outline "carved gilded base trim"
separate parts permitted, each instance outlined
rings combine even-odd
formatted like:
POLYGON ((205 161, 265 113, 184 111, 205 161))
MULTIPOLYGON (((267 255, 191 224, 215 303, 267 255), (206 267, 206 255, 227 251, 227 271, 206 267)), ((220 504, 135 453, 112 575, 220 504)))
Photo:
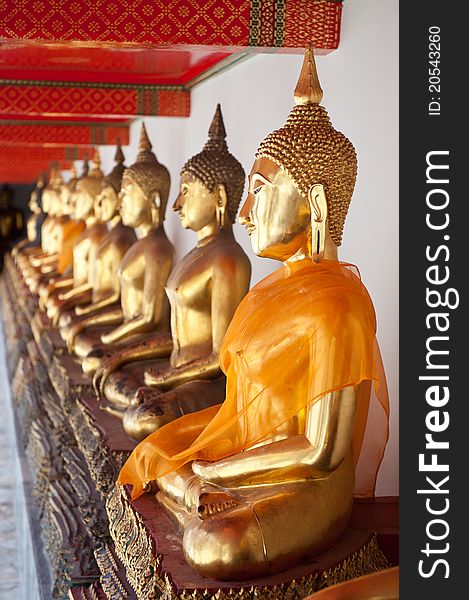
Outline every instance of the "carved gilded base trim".
POLYGON ((159 574, 160 559, 155 550, 153 542, 145 528, 139 515, 132 509, 123 489, 114 487, 108 497, 106 504, 109 521, 109 530, 114 543, 116 554, 125 567, 128 581, 136 593, 138 600, 160 598, 163 591, 167 586, 164 577, 159 574))
POLYGON ((55 390, 61 401, 62 406, 67 416, 74 408, 76 399, 83 394, 94 394, 93 388, 90 379, 83 374, 81 370, 81 366, 76 359, 68 354, 59 354, 55 353, 49 366, 49 376, 55 390))
POLYGON ((107 596, 99 583, 95 583, 90 586, 75 588, 70 590, 68 596, 68 600, 106 600, 110 598, 114 600, 112 596, 107 596))
POLYGON ((92 478, 98 490, 104 499, 112 488, 113 488, 119 472, 129 455, 129 452, 124 452, 110 451, 103 439, 101 433, 92 417, 88 413, 79 400, 76 400, 70 413, 69 418, 78 446, 83 454, 92 478))
POLYGON ((132 590, 127 581, 125 575, 125 571, 119 560, 115 555, 111 545, 107 544, 95 550, 95 557, 102 575, 100 581, 101 587, 107 598, 114 600, 127 600, 133 596, 132 590))
POLYGON ((110 534, 114 542, 116 553, 126 569, 127 579, 135 591, 139 600, 159 598, 163 600, 244 600, 252 599, 261 600, 299 600, 323 588, 357 577, 390 567, 390 564, 378 546, 376 534, 371 534, 367 541, 353 553, 332 567, 315 572, 311 564, 312 573, 301 578, 295 579, 267 587, 250 582, 244 587, 236 589, 225 587, 219 582, 220 588, 216 589, 217 582, 213 582, 215 590, 206 588, 177 590, 171 579, 171 573, 162 570, 162 556, 158 554, 154 541, 145 526, 142 518, 129 501, 125 489, 115 487, 108 497, 106 506, 109 519, 110 534))

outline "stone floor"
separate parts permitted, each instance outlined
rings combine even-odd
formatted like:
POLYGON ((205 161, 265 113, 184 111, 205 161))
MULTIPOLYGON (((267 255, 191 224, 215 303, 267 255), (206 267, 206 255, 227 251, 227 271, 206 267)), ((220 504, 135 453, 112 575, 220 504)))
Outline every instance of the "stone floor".
POLYGON ((26 501, 23 489, 23 478, 20 460, 16 451, 15 430, 9 391, 9 386, 5 362, 5 351, 3 333, 0 322, 0 600, 34 600, 44 598, 39 592, 26 507, 26 501))

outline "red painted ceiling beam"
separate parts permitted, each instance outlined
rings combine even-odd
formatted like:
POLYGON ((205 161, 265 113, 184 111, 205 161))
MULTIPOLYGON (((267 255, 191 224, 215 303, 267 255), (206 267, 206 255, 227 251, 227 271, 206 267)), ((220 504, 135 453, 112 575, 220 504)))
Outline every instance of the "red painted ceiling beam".
POLYGON ((53 118, 67 118, 71 116, 84 118, 93 117, 105 119, 109 117, 130 118, 141 115, 187 117, 190 113, 190 92, 180 87, 166 88, 162 86, 122 86, 115 84, 102 85, 55 82, 0 79, 0 113, 32 117, 53 118))
POLYGON ((41 146, 69 146, 78 147, 83 146, 87 147, 95 145, 116 145, 119 139, 122 145, 128 145, 130 136, 129 131, 129 122, 112 123, 108 124, 101 122, 29 120, 18 120, 0 119, 0 145, 41 146))
POLYGON ((69 162, 75 160, 81 160, 85 158, 91 159, 94 153, 94 146, 83 146, 79 147, 73 146, 54 147, 32 146, 6 145, 0 147, 0 165, 6 165, 11 160, 21 159, 26 166, 31 162, 43 162, 64 161, 69 162))
MULTIPOLYGON (((50 164, 48 161, 44 162, 39 161, 26 163, 20 161, 16 160, 10 160, 8 164, 3 164, 0 160, 0 185, 4 183, 32 183, 37 180, 40 174, 48 172, 50 164)), ((64 170, 71 169, 72 161, 64 161, 60 163, 60 168, 64 170)))
POLYGON ((287 0, 280 2, 273 0, 214 0, 208 2, 201 0, 174 0, 170 2, 163 0, 101 0, 97 1, 55 0, 4 0, 0 5, 0 37, 7 39, 82 42, 97 42, 115 45, 130 44, 134 47, 149 46, 211 46, 252 48, 253 47, 304 48, 313 42, 314 47, 329 50, 337 48, 339 40, 342 3, 337 0, 287 0))

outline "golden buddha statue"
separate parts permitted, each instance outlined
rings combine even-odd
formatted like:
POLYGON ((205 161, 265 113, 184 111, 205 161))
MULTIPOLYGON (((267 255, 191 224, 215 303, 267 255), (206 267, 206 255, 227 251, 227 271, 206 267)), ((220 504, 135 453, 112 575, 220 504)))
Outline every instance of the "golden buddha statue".
MULTIPOLYGON (((91 168, 86 176, 80 178, 76 183, 73 194, 74 216, 76 221, 83 221, 86 227, 76 241, 73 247, 73 285, 68 291, 49 297, 46 303, 47 315, 56 326, 61 313, 67 309, 67 301, 71 295, 80 293, 88 284, 88 277, 95 260, 96 253, 100 242, 107 232, 107 225, 96 218, 94 207, 96 196, 100 192, 103 175, 100 166, 100 158, 97 148, 91 168)), ((55 279, 54 288, 60 287, 65 281, 68 286, 70 278, 66 277, 55 279)))
POLYGON ((243 580, 274 573, 313 558, 335 543, 348 524, 354 495, 373 495, 376 473, 386 444, 388 407, 384 374, 375 335, 376 323, 372 303, 355 267, 338 261, 337 252, 356 177, 356 155, 350 140, 334 129, 324 108, 319 105, 322 95, 311 50, 307 52, 295 96, 296 103, 284 127, 270 134, 259 146, 249 179, 249 194, 240 214, 257 255, 283 261, 283 266, 255 286, 241 302, 227 331, 220 352, 220 365, 227 378, 225 401, 220 405, 182 416, 151 434, 137 446, 119 474, 118 484, 131 484, 134 499, 152 488, 151 482, 156 480, 159 490, 157 498, 184 529, 183 550, 189 565, 203 575, 221 580, 243 580))
POLYGON ((159 162, 154 154, 143 123, 136 163, 124 170, 120 195, 120 211, 123 224, 140 231, 140 238, 125 254, 118 269, 120 302, 100 311, 89 314, 67 330, 67 344, 81 358, 87 357, 84 363, 84 371, 91 374, 104 357, 115 352, 117 348, 126 344, 145 339, 153 332, 169 332, 169 306, 165 297, 164 288, 172 268, 175 250, 165 234, 164 221, 170 185, 170 176, 166 167, 159 162))
POLYGON ((167 282, 166 291, 171 307, 171 336, 158 334, 143 343, 125 347, 105 362, 95 375, 94 382, 100 393, 106 400, 105 407, 112 413, 122 417, 125 430, 132 438, 140 440, 163 424, 179 416, 220 402, 223 398, 225 381, 219 365, 219 350, 227 328, 239 303, 248 291, 251 272, 249 259, 234 238, 232 228, 244 188, 245 174, 242 166, 228 150, 221 109, 218 105, 209 130, 209 138, 202 151, 186 162, 181 171, 180 193, 172 209, 178 212, 182 226, 197 233, 198 243, 176 266, 167 282), (156 387, 140 387, 146 383, 156 387))
POLYGON ((42 207, 47 216, 44 220, 41 229, 41 251, 28 257, 29 263, 23 270, 24 277, 31 290, 36 293, 41 282, 46 281, 57 272, 60 250, 64 239, 65 229, 70 219, 64 211, 61 193, 63 182, 59 167, 56 163, 50 170, 49 181, 42 194, 42 207))
POLYGON ((95 201, 95 215, 100 222, 108 223, 110 228, 108 232, 101 240, 96 251, 95 261, 89 269, 88 283, 65 294, 62 309, 71 309, 76 307, 75 314, 63 312, 59 322, 63 339, 67 341, 68 332, 73 330, 74 325, 80 322, 80 317, 93 313, 116 303, 119 299, 119 286, 118 269, 122 259, 127 251, 137 240, 134 230, 122 224, 119 209, 119 196, 124 168, 124 157, 120 144, 116 148, 115 160, 116 164, 112 171, 102 181, 102 188, 95 201))
MULTIPOLYGON (((78 179, 75 165, 72 165, 70 176, 68 183, 61 182, 60 190, 61 212, 68 217, 63 227, 59 248, 57 254, 57 264, 55 273, 50 273, 48 278, 43 278, 37 289, 40 307, 45 310, 49 297, 55 296, 71 288, 74 282, 72 270, 73 266, 73 249, 80 236, 87 226, 83 220, 75 218, 76 200, 75 192, 78 179)), ((84 159, 82 174, 80 178, 83 179, 88 176, 89 170, 88 160, 84 159)))
POLYGON ((31 213, 26 224, 26 237, 15 245, 11 252, 12 256, 19 265, 19 255, 28 256, 32 256, 41 252, 41 228, 46 216, 42 209, 41 202, 42 193, 45 183, 45 174, 42 173, 38 178, 36 183, 28 199, 28 207, 31 213))
MULTIPOLYGON (((41 199, 42 203, 42 209, 46 216, 41 228, 41 252, 35 254, 37 258, 47 257, 53 253, 55 239, 52 235, 55 223, 55 212, 58 207, 57 205, 53 183, 56 179, 56 172, 57 166, 53 165, 50 170, 47 183, 42 191, 41 199)), ((35 266, 38 266, 37 261, 35 266)))

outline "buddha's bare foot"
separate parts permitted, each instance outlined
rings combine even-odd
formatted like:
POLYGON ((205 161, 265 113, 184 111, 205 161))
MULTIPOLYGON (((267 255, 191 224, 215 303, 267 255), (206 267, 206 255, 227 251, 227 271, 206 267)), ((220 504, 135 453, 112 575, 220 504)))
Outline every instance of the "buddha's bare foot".
POLYGON ((205 487, 200 495, 196 511, 199 518, 203 520, 215 514, 223 512, 238 505, 238 501, 229 493, 223 489, 212 488, 207 485, 205 487))
POLYGON ((81 324, 72 321, 60 328, 60 332, 62 339, 66 342, 69 352, 72 352, 74 348, 75 339, 82 329, 81 324))
POLYGON ((61 314, 58 322, 59 328, 64 327, 65 327, 71 324, 73 319, 74 314, 72 312, 68 311, 61 314))
POLYGON ((138 406, 146 402, 150 403, 158 401, 159 397, 163 393, 159 390, 146 386, 141 386, 136 392, 132 401, 132 406, 138 406))
POLYGON ((146 369, 144 375, 144 380, 147 386, 163 386, 166 380, 165 375, 168 369, 163 370, 159 368, 155 367, 151 367, 146 369))
POLYGON ((107 360, 112 357, 113 352, 102 347, 98 347, 87 354, 82 363, 82 369, 84 373, 90 377, 92 377, 98 368, 107 360))

